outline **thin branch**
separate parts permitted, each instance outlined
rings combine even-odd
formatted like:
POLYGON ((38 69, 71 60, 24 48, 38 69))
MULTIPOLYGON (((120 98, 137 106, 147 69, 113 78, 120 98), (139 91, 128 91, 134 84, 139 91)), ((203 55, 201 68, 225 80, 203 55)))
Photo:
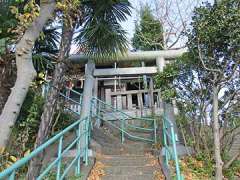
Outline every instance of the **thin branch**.
POLYGON ((226 169, 228 169, 236 159, 238 159, 239 156, 240 158, 240 149, 239 147, 239 152, 234 155, 224 166, 223 168, 226 169))
POLYGON ((198 40, 198 51, 199 57, 204 68, 208 71, 220 73, 222 72, 218 69, 214 69, 208 68, 204 62, 203 57, 202 55, 200 45, 198 40))

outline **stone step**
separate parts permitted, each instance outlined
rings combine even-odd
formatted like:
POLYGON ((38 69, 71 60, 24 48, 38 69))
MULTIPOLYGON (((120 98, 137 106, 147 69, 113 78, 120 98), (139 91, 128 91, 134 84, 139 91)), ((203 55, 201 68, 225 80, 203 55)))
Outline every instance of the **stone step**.
POLYGON ((106 176, 107 175, 122 175, 127 176, 148 175, 153 175, 157 168, 155 168, 151 166, 108 166, 103 169, 106 176))
POLYGON ((120 175, 113 175, 103 176, 102 175, 101 180, 154 180, 154 175, 152 174, 145 174, 143 175, 122 175, 124 176, 120 175))
MULTIPOLYGON (((120 155, 120 156, 128 154, 129 155, 141 155, 139 156, 145 155, 145 154, 150 152, 152 150, 150 149, 145 149, 139 148, 139 149, 131 147, 132 148, 126 147, 128 148, 122 148, 106 147, 101 147, 101 153, 107 155, 120 155)), ((65 157, 75 157, 77 153, 77 150, 75 149, 71 149, 73 150, 68 150, 70 151, 63 156, 65 157)), ((88 154, 91 156, 95 153, 90 149, 89 150, 88 154)))
MULTIPOLYGON (((88 159, 88 163, 87 167, 84 163, 82 159, 81 162, 81 169, 80 167, 81 173, 81 180, 86 180, 95 163, 96 159, 92 157, 88 159)), ((65 179, 77 179, 79 178, 75 177, 75 165, 73 165, 69 170, 65 179)), ((71 163, 73 161, 73 157, 63 157, 62 161, 62 167, 68 167, 71 163)), ((51 158, 47 164, 46 164, 42 167, 42 171, 46 169, 50 163, 51 163, 56 160, 56 156, 55 158, 51 158)), ((50 171, 53 173, 57 172, 56 171, 56 169, 54 168, 50 171)))
MULTIPOLYGON (((142 138, 152 139, 153 135, 152 133, 148 133, 136 132, 130 132, 132 131, 128 132, 130 135, 142 138)), ((128 137, 128 135, 125 136, 128 137)))
POLYGON ((100 128, 94 128, 93 133, 92 132, 93 139, 94 139, 100 143, 100 144, 103 143, 108 143, 119 142, 120 144, 120 136, 119 138, 114 136, 113 135, 113 134, 105 132, 105 130, 100 128))
POLYGON ((155 173, 161 170, 159 166, 156 164, 152 164, 156 159, 152 156, 146 154, 144 155, 128 155, 124 155, 102 156, 98 161, 104 164, 104 168, 103 169, 105 175, 100 178, 103 180, 150 180, 154 180, 155 173))
POLYGON ((142 158, 128 158, 124 157, 122 158, 109 158, 101 160, 102 163, 106 166, 145 166, 149 164, 153 159, 141 157, 142 158))
MULTIPOLYGON (((103 180, 154 180, 154 175, 156 171, 160 171, 160 166, 150 164, 155 160, 153 157, 146 155, 146 153, 152 152, 152 143, 147 142, 143 141, 137 141, 133 138, 129 138, 126 134, 125 136, 125 140, 123 144, 121 143, 120 138, 120 133, 113 131, 110 126, 109 132, 106 128, 104 129, 98 129, 93 135, 95 142, 98 146, 97 148, 101 149, 101 153, 103 156, 98 158, 98 161, 104 164, 103 170, 105 175, 100 178, 103 180)), ((151 139, 153 134, 149 132, 141 132, 133 130, 133 131, 129 130, 130 134, 136 136, 151 139)))
POLYGON ((152 158, 147 156, 149 155, 135 155, 125 154, 123 155, 116 155, 106 156, 103 158, 110 159, 134 159, 132 160, 136 159, 139 159, 152 158))
MULTIPOLYGON (((106 127, 102 128, 95 128, 99 133, 100 131, 106 135, 118 138, 120 138, 121 133, 120 132, 119 130, 112 127, 108 125, 106 127)), ((149 138, 151 139, 153 135, 153 132, 146 131, 142 130, 134 129, 130 128, 129 130, 129 128, 125 130, 130 134, 131 135, 132 135, 145 138, 149 138)), ((126 136, 127 138, 127 135, 126 136)))
POLYGON ((141 129, 127 128, 127 131, 133 133, 147 134, 150 134, 154 132, 152 131, 150 131, 141 129))
POLYGON ((117 148, 103 147, 102 146, 101 150, 103 154, 108 155, 123 155, 127 154, 134 155, 143 155, 151 151, 150 147, 149 149, 136 148, 138 147, 135 148, 133 147, 120 148, 122 149, 117 148))
POLYGON ((125 142, 129 143, 134 142, 141 142, 146 144, 153 143, 151 144, 155 143, 153 141, 153 139, 152 135, 146 136, 140 135, 138 136, 137 134, 137 136, 133 134, 129 134, 131 135, 125 135, 125 142), (131 136, 135 136, 136 137, 131 137, 131 136), (146 140, 141 139, 143 138, 146 140))
POLYGON ((151 149, 151 144, 142 142, 137 142, 130 140, 126 138, 123 144, 120 141, 120 137, 119 139, 115 139, 115 141, 106 141, 103 139, 107 139, 107 135, 105 138, 100 138, 98 137, 94 138, 95 142, 95 146, 92 146, 94 150, 98 151, 99 150, 102 154, 111 155, 115 155, 130 154, 134 154, 143 155, 145 152, 146 154, 146 148, 149 152, 151 149))

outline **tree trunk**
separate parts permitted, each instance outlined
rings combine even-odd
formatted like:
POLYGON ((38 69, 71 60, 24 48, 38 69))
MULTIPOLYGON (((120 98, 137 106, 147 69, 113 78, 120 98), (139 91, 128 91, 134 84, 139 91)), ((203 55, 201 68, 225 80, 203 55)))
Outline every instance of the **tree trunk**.
POLYGON ((0 131, 0 147, 4 147, 6 145, 10 132, 11 128, 14 124, 17 118, 24 100, 28 91, 30 85, 36 74, 35 70, 32 63, 32 50, 34 43, 38 37, 44 25, 54 12, 55 6, 55 1, 51 0, 46 3, 42 4, 40 12, 40 16, 35 19, 32 24, 25 32, 23 36, 16 46, 16 56, 17 74, 17 78, 14 86, 10 94, 0 117, 1 128, 0 131))
MULTIPOLYGON (((41 121, 38 133, 35 144, 35 149, 39 146, 44 143, 44 142, 47 138, 50 131, 51 126, 59 94, 59 90, 60 90, 63 84, 64 79, 63 78, 64 75, 66 70, 65 58, 69 56, 69 55, 74 28, 73 27, 72 29, 70 25, 64 23, 63 27, 63 31, 58 62, 57 66, 55 68, 53 77, 52 86, 49 91, 47 96, 47 100, 45 104, 44 103, 44 108, 43 113, 41 117, 41 121)), ((44 157, 44 152, 42 152, 36 157, 31 160, 28 170, 27 177, 28 180, 32 180, 36 179, 39 175, 41 170, 43 157, 44 157)))
POLYGON ((214 145, 215 163, 215 179, 218 180, 222 180, 223 178, 222 170, 223 164, 221 157, 220 142, 219 126, 218 115, 218 89, 216 85, 214 83, 213 88, 213 125, 214 141, 214 145))

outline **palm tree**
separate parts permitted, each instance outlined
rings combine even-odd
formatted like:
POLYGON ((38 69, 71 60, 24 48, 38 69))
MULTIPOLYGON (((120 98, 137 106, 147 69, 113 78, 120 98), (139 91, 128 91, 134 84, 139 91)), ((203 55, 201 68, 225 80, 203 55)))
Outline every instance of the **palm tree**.
POLYGON ((124 52, 127 46, 126 35, 125 37, 126 32, 122 28, 119 22, 125 21, 127 20, 127 16, 131 14, 130 9, 130 3, 126 0, 119 0, 115 1, 111 0, 102 0, 100 1, 86 0, 82 2, 83 9, 84 7, 84 12, 83 16, 84 24, 74 42, 80 47, 84 47, 80 49, 85 49, 86 53, 93 54, 97 56, 105 56, 113 55, 119 52, 124 52))
POLYGON ((60 27, 58 26, 53 26, 52 24, 48 24, 50 25, 45 26, 42 31, 42 35, 43 37, 38 38, 35 43, 33 52, 37 54, 40 53, 54 54, 58 53, 59 49, 59 45, 61 36, 61 34, 59 31, 60 27))
MULTIPOLYGON (((66 71, 66 62, 69 55, 71 44, 75 30, 76 30, 78 34, 74 42, 80 47, 84 47, 84 52, 93 55, 93 57, 112 56, 118 52, 124 52, 127 46, 125 32, 121 27, 119 23, 126 20, 128 15, 130 15, 130 3, 126 0, 103 0, 99 1, 91 0, 83 0, 77 9, 73 6, 69 6, 67 10, 65 8, 63 23, 62 36, 57 64, 54 71, 52 86, 47 96, 47 100, 45 104, 37 137, 35 147, 41 145, 47 138, 53 117, 59 90, 63 84, 64 81, 63 76, 66 71)), ((41 162, 44 155, 42 154, 35 158, 31 162, 28 171, 28 179, 35 179, 39 174, 41 167, 41 162)), ((84 93, 83 106, 86 107, 82 110, 85 114, 90 110, 88 96, 89 98, 88 90, 92 88, 90 78, 86 78, 84 93)), ((88 64, 93 65, 93 61, 89 61, 88 64)), ((95 66, 87 66, 91 68, 95 66)))
MULTIPOLYGON (((105 2, 95 1, 82 1, 85 8, 84 19, 85 19, 85 23, 82 30, 76 38, 75 41, 81 49, 85 50, 89 54, 94 58, 95 56, 99 61, 102 57, 111 56, 115 56, 118 52, 124 53, 127 47, 126 32, 124 31, 119 23, 126 20, 128 15, 130 15, 130 2, 121 0, 113 2, 112 0, 102 0, 105 2)), ((92 72, 95 66, 93 62, 89 58, 85 78, 85 84, 83 94, 83 103, 81 111, 81 118, 86 117, 90 112, 90 99, 92 96, 93 81, 92 72)))
POLYGON ((61 33, 59 31, 61 27, 60 27, 56 25, 55 26, 53 22, 50 22, 49 24, 44 27, 42 31, 42 35, 37 39, 34 45, 33 52, 33 64, 35 68, 35 69, 38 73, 40 72, 44 72, 48 70, 52 70, 54 69, 54 65, 56 61, 56 57, 58 52, 59 52, 59 46, 61 37, 61 33))

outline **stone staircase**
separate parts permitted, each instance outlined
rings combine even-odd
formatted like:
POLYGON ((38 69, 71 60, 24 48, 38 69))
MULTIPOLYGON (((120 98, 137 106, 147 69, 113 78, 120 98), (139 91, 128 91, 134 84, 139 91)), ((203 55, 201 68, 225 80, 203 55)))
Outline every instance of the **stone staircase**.
POLYGON ((156 162, 156 160, 153 156, 149 155, 125 155, 120 155, 103 156, 96 160, 101 162, 104 166, 103 170, 105 175, 100 178, 103 180, 150 180, 157 179, 157 173, 161 170, 156 162))
MULTIPOLYGON (((102 180, 158 180, 165 179, 161 175, 161 169, 157 159, 152 154, 152 144, 144 142, 138 141, 133 141, 127 137, 126 138, 124 144, 121 143, 119 134, 111 132, 109 132, 110 130, 106 128, 97 128, 93 130, 93 137, 94 143, 91 145, 94 151, 98 152, 96 156, 96 162, 103 164, 103 175, 99 178, 102 180)), ((144 137, 148 137, 152 135, 143 131, 142 133, 132 131, 131 134, 134 135, 138 135, 144 137)))

